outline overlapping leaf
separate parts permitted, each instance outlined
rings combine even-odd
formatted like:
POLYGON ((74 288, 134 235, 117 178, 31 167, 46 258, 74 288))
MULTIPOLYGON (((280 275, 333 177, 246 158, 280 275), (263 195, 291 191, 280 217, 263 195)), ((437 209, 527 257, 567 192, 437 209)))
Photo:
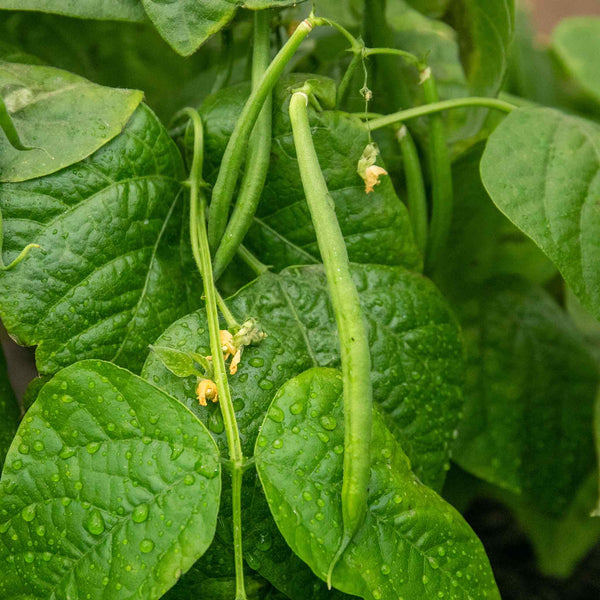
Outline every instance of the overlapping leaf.
MULTIPOLYGON (((413 476, 408 459, 377 411, 374 416, 368 510, 365 519, 333 573, 333 585, 342 591, 370 600, 404 597, 419 600, 448 596, 456 599, 485 598, 500 599, 486 555, 480 542, 458 512, 413 476)), ((331 369, 311 369, 284 384, 275 397, 257 439, 255 454, 257 469, 274 517, 288 544, 323 579, 342 538, 341 496, 343 463, 344 427, 341 374, 331 369)))
POLYGON ((18 182, 53 173, 87 157, 121 132, 144 96, 141 92, 128 90, 108 88, 94 84, 78 76, 51 67, 18 63, 0 62, 0 94, 22 144, 33 149, 27 151, 17 148, 5 136, 0 136, 0 182, 18 182))
POLYGON ((214 535, 221 486, 219 456, 215 443, 203 425, 182 404, 132 374, 107 362, 83 361, 60 372, 43 389, 19 429, 7 457, 0 498, 0 554, 4 566, 0 586, 4 597, 36 599, 88 600, 137 598, 151 600, 161 597, 206 550, 214 535))
MULTIPOLYGON (((312 112, 311 117, 315 146, 336 210, 351 262, 402 265, 412 269, 420 268, 421 259, 413 239, 406 209, 395 193, 389 178, 385 177, 372 194, 365 194, 364 183, 356 172, 358 161, 369 139, 365 126, 358 119, 334 111, 312 112)), ((290 95, 281 93, 283 107, 275 103, 272 154, 267 180, 254 223, 244 242, 266 263, 280 269, 290 265, 316 263, 320 260, 314 231, 303 192, 286 106, 290 95)), ((209 97, 200 110, 206 129, 207 162, 206 167, 208 180, 214 179, 215 173, 246 96, 247 86, 239 86, 209 97)), ((283 81, 281 90, 285 90, 295 83, 283 81)))
POLYGON ((90 157, 55 174, 21 183, 0 184, 0 202, 5 228, 5 259, 10 262, 26 244, 37 242, 41 248, 33 251, 12 271, 0 273, 0 315, 9 332, 24 345, 38 345, 37 360, 39 371, 49 373, 82 358, 104 358, 134 369, 140 369, 148 345, 172 322, 195 307, 200 301, 198 278, 193 274, 184 218, 184 199, 180 188, 183 172, 180 155, 165 130, 148 108, 142 105, 137 110, 122 133, 90 157))
POLYGON ((481 164, 482 180, 491 198, 498 207, 516 226, 533 239, 556 265, 578 298, 596 317, 600 317, 600 273, 597 267, 600 261, 600 213, 597 208, 600 195, 600 127, 596 123, 544 108, 514 110, 500 125, 489 139, 481 164))
POLYGON ((459 427, 458 443, 453 458, 466 470, 490 482, 517 493, 539 510, 556 516, 571 502, 577 490, 594 465, 592 424, 594 400, 598 383, 597 366, 580 333, 547 293, 521 278, 504 277, 490 281, 469 319, 464 320, 469 350, 469 359, 464 417, 459 427))

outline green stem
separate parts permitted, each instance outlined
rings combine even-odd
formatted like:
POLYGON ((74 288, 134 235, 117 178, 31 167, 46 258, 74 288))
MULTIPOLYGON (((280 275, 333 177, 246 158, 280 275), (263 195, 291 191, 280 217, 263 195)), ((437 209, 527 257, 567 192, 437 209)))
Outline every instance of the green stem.
POLYGON ((237 252, 238 256, 244 261, 257 276, 260 276, 265 273, 269 271, 269 267, 263 263, 252 253, 243 245, 240 245, 237 252))
POLYGON ((235 317, 228 307, 225 301, 221 295, 217 290, 216 292, 216 298, 218 307, 225 320, 227 324, 227 328, 235 333, 240 327, 240 325, 235 317))
POLYGON ((227 145, 216 182, 213 191, 209 212, 209 240, 211 248, 216 249, 224 232, 228 217, 230 205, 236 188, 240 170, 251 133, 264 104, 286 65, 292 57, 301 43, 318 23, 317 19, 311 17, 303 21, 297 28, 273 60, 261 80, 259 85, 253 90, 244 107, 227 145))
MULTIPOLYGON (((233 258, 250 227, 264 187, 270 161, 272 126, 272 94, 268 93, 261 111, 250 138, 245 170, 238 197, 234 209, 214 258, 214 276, 217 280, 233 258)), ((254 12, 254 44, 252 74, 253 91, 258 88, 261 80, 268 68, 271 56, 270 35, 270 11, 262 11, 254 12)))
POLYGON ((11 270, 17 266, 30 252, 31 250, 36 248, 40 248, 39 244, 33 243, 27 245, 12 262, 7 265, 4 265, 3 256, 4 231, 2 214, 0 209, 0 272, 3 272, 11 270))
POLYGON ((467 97, 447 100, 408 109, 373 119, 370 123, 371 130, 375 130, 416 118, 444 111, 450 109, 476 106, 493 109, 508 113, 517 107, 509 102, 493 98, 481 97, 467 97))
POLYGON ((336 108, 339 110, 354 76, 356 69, 362 60, 361 53, 355 52, 349 65, 339 85, 336 98, 336 108))
POLYGON ((343 383, 345 438, 342 497, 343 533, 339 548, 330 565, 327 582, 330 587, 333 569, 347 547, 363 520, 367 509, 367 492, 370 475, 370 446, 372 415, 372 389, 370 377, 371 362, 367 333, 357 290, 353 282, 345 243, 334 209, 334 205, 321 170, 312 138, 307 110, 308 96, 302 92, 297 92, 292 95, 289 112, 300 173, 327 279, 331 300, 336 318, 340 343, 343 383))
POLYGON ((203 280, 214 376, 219 396, 219 403, 223 418, 228 446, 232 477, 233 535, 236 582, 236 600, 246 600, 244 581, 241 504, 241 484, 244 460, 236 418, 227 377, 227 373, 222 351, 217 303, 217 295, 213 277, 211 259, 205 220, 206 201, 203 189, 202 170, 203 140, 202 123, 196 110, 185 109, 194 126, 194 155, 188 183, 190 187, 190 236, 193 255, 203 280))
POLYGON ((426 250, 428 231, 428 218, 427 199, 424 180, 417 148, 407 126, 403 125, 399 128, 396 136, 401 149, 407 193, 407 202, 412 228, 416 243, 424 256, 426 250))
MULTIPOLYGON (((437 261, 446 244, 451 224, 453 208, 453 195, 452 174, 443 118, 440 113, 432 113, 429 118, 429 161, 432 192, 432 206, 430 227, 425 265, 426 271, 430 271, 437 261)), ((423 71, 424 78, 422 82, 424 97, 426 104, 434 104, 440 101, 435 80, 429 68, 423 71)))

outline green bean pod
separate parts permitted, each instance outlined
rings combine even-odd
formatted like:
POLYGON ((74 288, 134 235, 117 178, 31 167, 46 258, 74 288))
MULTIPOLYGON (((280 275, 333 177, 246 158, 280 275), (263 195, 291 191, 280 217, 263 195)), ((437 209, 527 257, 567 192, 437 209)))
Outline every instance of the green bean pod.
POLYGON ((352 279, 347 251, 342 233, 335 213, 333 200, 330 195, 314 147, 307 111, 308 97, 303 91, 292 94, 289 113, 301 177, 327 279, 330 296, 336 318, 340 343, 343 383, 345 442, 343 469, 342 504, 343 532, 339 547, 330 565, 326 581, 331 588, 332 571, 363 521, 367 508, 368 485, 370 476, 370 447, 372 420, 372 387, 370 378, 371 362, 367 331, 357 291, 352 279))

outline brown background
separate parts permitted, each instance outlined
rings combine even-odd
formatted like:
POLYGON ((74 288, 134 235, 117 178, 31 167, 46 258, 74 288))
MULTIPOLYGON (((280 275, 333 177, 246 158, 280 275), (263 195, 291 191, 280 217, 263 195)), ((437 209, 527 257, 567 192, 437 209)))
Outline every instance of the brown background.
POLYGON ((540 33, 547 34, 551 32, 556 23, 566 16, 591 14, 600 15, 600 0, 533 0, 533 4, 535 19, 540 33))

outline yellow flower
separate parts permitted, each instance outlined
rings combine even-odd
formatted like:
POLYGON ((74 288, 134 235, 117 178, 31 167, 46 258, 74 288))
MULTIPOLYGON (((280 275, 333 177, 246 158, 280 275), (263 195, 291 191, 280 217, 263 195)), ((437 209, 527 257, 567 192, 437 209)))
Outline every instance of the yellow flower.
POLYGON ((365 183, 365 192, 368 194, 374 191, 374 186, 381 184, 380 177, 388 174, 385 169, 377 165, 372 165, 367 167, 365 171, 365 175, 364 179, 365 183))
POLYGON ((203 379, 199 381, 196 390, 196 394, 198 398, 199 402, 201 406, 207 406, 207 400, 211 400, 213 402, 218 402, 218 390, 216 384, 211 380, 207 379, 203 379))

